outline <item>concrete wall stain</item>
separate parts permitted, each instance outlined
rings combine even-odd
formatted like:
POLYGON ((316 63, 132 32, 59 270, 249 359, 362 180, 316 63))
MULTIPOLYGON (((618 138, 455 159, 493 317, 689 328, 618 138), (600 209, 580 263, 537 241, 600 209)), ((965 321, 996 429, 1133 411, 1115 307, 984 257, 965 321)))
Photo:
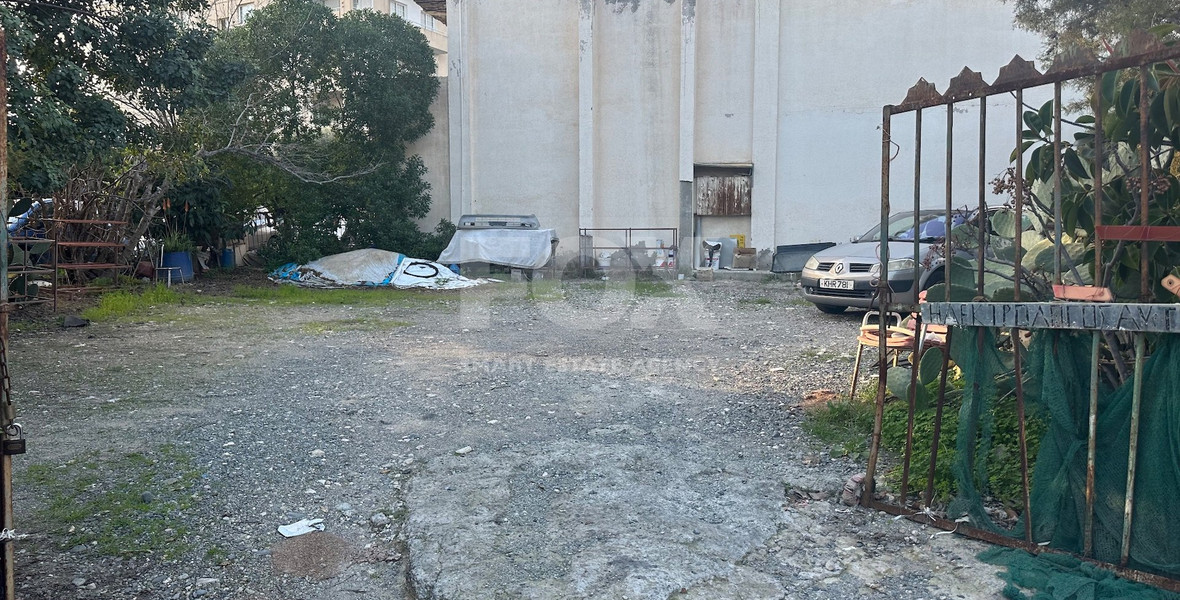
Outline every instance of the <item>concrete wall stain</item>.
MULTIPOLYGON (((620 14, 629 8, 632 13, 636 13, 642 0, 604 0, 608 6, 613 6, 613 10, 616 14, 620 14)), ((695 0, 685 0, 691 11, 695 13, 695 0)), ((673 4, 679 0, 664 0, 666 4, 673 4)))

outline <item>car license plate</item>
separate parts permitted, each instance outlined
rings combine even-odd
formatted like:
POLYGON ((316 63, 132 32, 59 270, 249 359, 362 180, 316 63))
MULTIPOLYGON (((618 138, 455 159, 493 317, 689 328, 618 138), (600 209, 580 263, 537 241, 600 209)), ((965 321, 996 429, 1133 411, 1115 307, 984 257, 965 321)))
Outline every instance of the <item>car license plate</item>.
POLYGON ((830 279, 819 279, 819 288, 830 289, 852 290, 854 287, 854 283, 852 280, 830 279))

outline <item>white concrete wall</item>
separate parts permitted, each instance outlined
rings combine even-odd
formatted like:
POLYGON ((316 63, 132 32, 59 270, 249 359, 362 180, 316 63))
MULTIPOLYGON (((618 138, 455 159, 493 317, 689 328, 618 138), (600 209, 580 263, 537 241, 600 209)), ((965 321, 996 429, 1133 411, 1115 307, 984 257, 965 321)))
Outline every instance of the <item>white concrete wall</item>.
POLYGON ((678 2, 643 1, 607 3, 595 12, 593 42, 595 50, 594 107, 594 226, 603 228, 626 227, 675 227, 679 216, 678 152, 680 136, 680 42, 682 11, 678 2))
POLYGON ((536 214, 544 227, 557 228, 564 242, 576 249, 578 180, 578 3, 572 0, 538 3, 519 3, 514 7, 503 0, 462 0, 448 3, 448 20, 452 39, 450 57, 451 194, 457 195, 459 213, 503 213, 536 214), (521 14, 528 14, 527 26, 522 25, 521 14))
POLYGON ((723 2, 697 2, 696 7, 696 49, 694 162, 699 164, 720 163, 753 163, 755 12, 755 0, 728 0, 723 2))
MULTIPOLYGON (((781 57, 783 72, 779 95, 783 107, 779 130, 781 149, 775 235, 777 244, 830 240, 840 241, 862 233, 879 220, 882 104, 900 104, 909 88, 922 76, 944 90, 965 65, 982 72, 984 79, 991 82, 1015 53, 1034 58, 1041 46, 1035 35, 1013 29, 1011 7, 991 0, 895 0, 887 3, 864 0, 795 0, 784 5, 781 57)), ((977 204, 978 101, 955 107, 954 205, 977 204)), ((924 111, 922 204, 935 208, 944 205, 946 110, 924 111)), ((898 116, 893 124, 893 141, 898 145, 891 188, 891 204, 895 211, 913 206, 914 117, 898 116)), ((997 131, 988 146, 987 182, 1005 167, 1015 138, 1011 101, 997 100, 988 109, 997 131)))
MULTIPOLYGON (((749 244, 762 249, 778 244, 845 239, 866 230, 880 214, 881 105, 900 102, 920 76, 942 89, 967 64, 991 80, 1014 53, 1035 57, 1041 45, 1035 36, 1012 29, 1011 7, 993 0, 549 0, 449 0, 451 192, 461 212, 533 212, 562 235, 564 250, 572 250, 577 227, 680 227, 683 181, 691 181, 692 163, 753 163, 753 199, 749 244)), ((976 203, 977 102, 956 108, 955 205, 976 203)), ((943 206, 944 109, 924 113, 923 200, 927 206, 943 206)), ((892 192, 895 211, 913 205, 913 116, 895 120, 897 155, 892 192)), ((1014 134, 1012 101, 1002 97, 989 106, 997 126, 988 145, 986 181, 1004 169, 1014 134)))
POLYGON ((417 221, 419 228, 425 231, 432 231, 442 218, 457 221, 459 206, 452 206, 452 196, 450 192, 449 115, 447 108, 448 88, 448 78, 440 78, 439 92, 430 108, 435 121, 434 127, 424 136, 416 141, 407 148, 407 154, 421 156, 428 170, 424 178, 431 186, 430 193, 432 200, 430 210, 427 216, 417 221))

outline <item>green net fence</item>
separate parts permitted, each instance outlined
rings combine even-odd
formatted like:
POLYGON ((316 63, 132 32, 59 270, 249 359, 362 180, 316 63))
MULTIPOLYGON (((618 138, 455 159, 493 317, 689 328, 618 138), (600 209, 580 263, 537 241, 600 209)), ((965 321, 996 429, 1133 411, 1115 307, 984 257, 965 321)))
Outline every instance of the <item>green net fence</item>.
MULTIPOLYGON (((976 527, 1023 538, 1025 518, 1031 518, 1034 541, 1060 550, 1082 554, 1086 519, 1086 481, 1092 333, 1039 330, 1024 356, 1026 405, 1046 423, 1031 473, 1031 510, 1014 524, 995 522, 987 511, 989 463, 1000 455, 993 446, 997 398, 1012 392, 1003 382, 1012 379, 1011 355, 999 351, 994 330, 957 330, 952 337, 951 353, 964 375, 954 466, 955 492, 947 513, 952 518, 967 516, 976 527)), ((1180 515, 1180 336, 1160 336, 1150 338, 1150 352, 1144 367, 1129 562, 1129 567, 1180 579, 1180 533, 1171 529, 1180 515)), ((1100 379, 1093 527, 1093 558, 1113 564, 1120 561, 1127 479, 1133 387, 1132 380, 1114 390, 1100 379)), ((1003 460, 1019 460, 1017 453, 1007 452, 1003 460)))
POLYGON ((987 563, 1008 567, 1000 575, 1008 584, 1003 591, 1003 596, 1012 600, 1177 600, 1178 595, 1145 585, 1117 578, 1113 573, 1071 556, 1059 554, 1043 554, 1035 555, 1019 550, 997 547, 985 551, 978 556, 987 563))

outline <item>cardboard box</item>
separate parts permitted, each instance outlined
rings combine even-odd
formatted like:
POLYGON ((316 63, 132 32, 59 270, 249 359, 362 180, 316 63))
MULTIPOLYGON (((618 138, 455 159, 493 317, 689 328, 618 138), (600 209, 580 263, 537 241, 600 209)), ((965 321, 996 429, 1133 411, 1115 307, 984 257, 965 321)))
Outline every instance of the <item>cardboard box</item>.
POLYGON ((736 248, 733 259, 733 264, 732 268, 736 270, 754 270, 756 265, 757 251, 755 248, 736 248))

